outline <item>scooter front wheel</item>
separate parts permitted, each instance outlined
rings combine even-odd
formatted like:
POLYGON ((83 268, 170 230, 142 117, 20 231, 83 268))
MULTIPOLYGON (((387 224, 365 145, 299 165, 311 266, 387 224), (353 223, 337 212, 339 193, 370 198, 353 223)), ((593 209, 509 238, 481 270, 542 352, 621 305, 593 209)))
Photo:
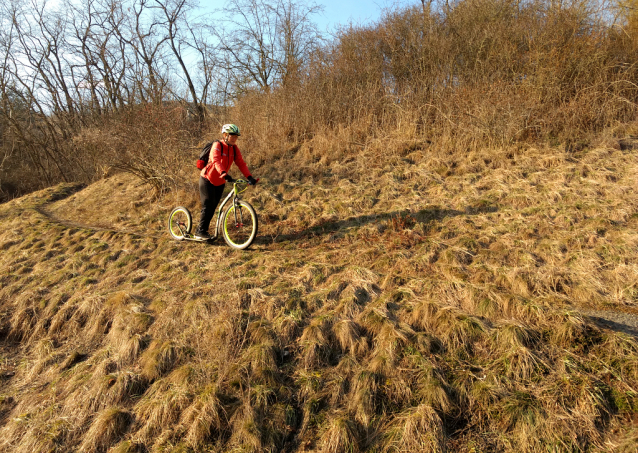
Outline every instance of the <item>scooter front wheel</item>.
POLYGON ((222 224, 222 232, 225 240, 228 245, 236 249, 242 250, 247 248, 251 245, 257 234, 258 228, 258 222, 257 215, 253 207, 245 201, 241 200, 233 204, 227 209, 223 215, 222 224))

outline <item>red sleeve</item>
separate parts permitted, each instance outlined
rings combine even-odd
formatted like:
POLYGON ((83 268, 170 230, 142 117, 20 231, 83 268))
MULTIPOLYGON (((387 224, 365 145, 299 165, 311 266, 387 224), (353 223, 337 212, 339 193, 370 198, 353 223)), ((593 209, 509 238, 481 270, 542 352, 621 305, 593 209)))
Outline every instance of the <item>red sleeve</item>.
POLYGON ((244 160, 240 151, 239 147, 236 146, 235 149, 236 149, 235 162, 240 170, 247 179, 251 174, 244 160))
POLYGON ((216 142, 211 150, 210 155, 210 159, 212 160, 213 166, 222 177, 226 172, 222 165, 222 146, 221 142, 216 142))

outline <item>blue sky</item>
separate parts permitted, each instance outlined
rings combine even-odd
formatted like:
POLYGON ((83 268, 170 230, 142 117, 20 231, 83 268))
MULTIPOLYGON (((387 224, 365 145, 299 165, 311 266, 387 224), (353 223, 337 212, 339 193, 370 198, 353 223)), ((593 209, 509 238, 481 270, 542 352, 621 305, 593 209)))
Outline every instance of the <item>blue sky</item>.
MULTIPOLYGON (((371 24, 379 19, 385 9, 392 8, 399 6, 420 5, 420 0, 315 0, 316 4, 324 7, 323 12, 317 14, 313 17, 313 21, 317 23, 321 32, 328 32, 333 31, 341 26, 346 26, 350 24, 359 25, 371 24)), ((203 12, 212 11, 220 7, 224 4, 223 0, 200 0, 200 8, 203 12)), ((305 0, 299 0, 302 4, 305 0)))
POLYGON ((403 6, 420 4, 420 0, 317 0, 316 3, 324 6, 324 11, 314 17, 322 31, 330 30, 334 30, 335 27, 347 25, 351 23, 358 25, 368 24, 377 21, 381 16, 384 9, 391 8, 397 6, 403 6))

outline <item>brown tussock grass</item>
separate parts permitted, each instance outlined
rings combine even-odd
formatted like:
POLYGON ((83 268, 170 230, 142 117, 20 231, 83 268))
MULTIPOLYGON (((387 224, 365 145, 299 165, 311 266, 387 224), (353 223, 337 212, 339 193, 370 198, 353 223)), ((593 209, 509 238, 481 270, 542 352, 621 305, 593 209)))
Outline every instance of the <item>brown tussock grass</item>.
MULTIPOLYGON (((145 334, 153 322, 154 318, 144 305, 126 293, 118 293, 106 301, 104 308, 100 314, 100 322, 96 323, 96 329, 105 329, 106 325, 105 320, 109 321, 107 338, 109 343, 115 350, 121 366, 127 365, 135 361, 148 344, 148 338, 145 334)), ((171 361, 176 357, 165 357, 156 359, 171 361)), ((157 364, 157 368, 161 368, 166 365, 157 364)), ((152 370, 149 375, 153 374, 152 370)))
POLYGON ((380 401, 377 397, 380 390, 380 386, 383 376, 377 373, 364 369, 357 372, 353 378, 352 389, 348 404, 349 410, 353 413, 356 420, 364 426, 369 425, 377 410, 378 405, 380 401))
POLYGON ((263 382, 274 385, 278 372, 277 360, 278 358, 278 352, 276 344, 272 340, 268 339, 267 341, 255 343, 246 350, 242 358, 242 362, 246 369, 246 374, 253 380, 259 382, 263 382))
POLYGON ((445 434, 442 421, 434 409, 426 404, 422 404, 418 406, 410 408, 399 414, 391 421, 386 429, 386 435, 387 439, 384 443, 383 451, 390 452, 435 452, 437 453, 446 451, 444 442, 445 438, 445 434))
POLYGON ((321 436, 320 443, 320 451, 328 453, 346 452, 351 453, 356 453, 361 451, 359 444, 359 434, 356 426, 347 414, 335 414, 327 423, 325 430, 321 436))
POLYGON ((218 434, 227 427, 228 422, 226 410, 218 395, 218 389, 214 386, 209 386, 202 391, 195 399, 193 403, 182 415, 181 424, 186 427, 185 441, 191 448, 196 449, 200 447, 215 434, 218 434))
POLYGON ((262 449, 261 426, 258 414, 249 402, 245 402, 232 416, 230 422, 232 426, 233 435, 231 439, 231 443, 249 451, 258 451, 262 449))
POLYGON ((349 319, 344 319, 334 324, 333 331, 336 339, 342 352, 351 354, 354 356, 358 356, 365 355, 369 348, 368 341, 361 333, 361 329, 357 323, 349 319))
POLYGON ((183 360, 185 351, 183 347, 170 340, 165 341, 157 340, 153 340, 141 357, 142 373, 145 379, 150 380, 158 379, 177 366, 183 360))
POLYGON ((454 307, 443 307, 438 311, 435 321, 437 333, 443 342, 454 349, 471 347, 474 342, 484 337, 487 329, 483 322, 479 319, 465 314, 454 307))
POLYGON ((324 363, 328 360, 331 351, 330 344, 330 340, 331 328, 329 320, 325 318, 317 318, 310 323, 304 330, 300 339, 299 343, 303 350, 303 358, 304 366, 308 369, 324 363))
POLYGON ((176 424, 179 420, 182 414, 190 405, 192 400, 192 396, 185 385, 172 384, 166 380, 159 380, 152 385, 135 407, 137 431, 140 438, 147 442, 158 436, 163 432, 176 424))
POLYGON ((146 450, 143 444, 136 441, 130 440, 126 440, 109 450, 115 453, 142 453, 146 450))
POLYGON ((105 452, 125 435, 132 421, 132 414, 124 409, 118 407, 114 407, 105 410, 97 415, 86 435, 83 442, 80 446, 79 451, 90 453, 105 452))

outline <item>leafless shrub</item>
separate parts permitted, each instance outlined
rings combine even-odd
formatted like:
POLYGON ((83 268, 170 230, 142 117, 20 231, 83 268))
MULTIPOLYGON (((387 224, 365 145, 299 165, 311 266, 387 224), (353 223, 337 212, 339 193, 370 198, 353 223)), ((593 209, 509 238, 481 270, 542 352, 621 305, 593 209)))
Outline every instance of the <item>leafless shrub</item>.
POLYGON ((500 0, 467 0, 450 7, 431 8, 424 11, 416 7, 389 12, 377 25, 342 29, 333 44, 314 54, 304 79, 266 94, 250 93, 238 100, 234 115, 255 134, 249 148, 257 150, 256 163, 303 153, 308 173, 313 173, 312 163, 328 164, 332 159, 371 147, 376 139, 390 136, 395 139, 426 140, 441 149, 471 151, 523 142, 568 141, 604 127, 612 118, 630 120, 636 113, 636 67, 631 63, 635 50, 612 29, 606 29, 593 10, 578 2, 561 6, 532 1, 522 5, 500 0), (339 137, 347 130, 339 150, 323 142, 326 135, 339 137))
POLYGON ((105 164, 133 174, 152 187, 158 193, 174 188, 181 187, 180 173, 196 160, 199 150, 191 148, 198 143, 197 132, 198 124, 188 118, 187 110, 178 104, 166 105, 147 104, 133 108, 124 113, 107 119, 97 128, 85 128, 76 137, 77 146, 92 149, 94 153, 101 156, 105 164))

